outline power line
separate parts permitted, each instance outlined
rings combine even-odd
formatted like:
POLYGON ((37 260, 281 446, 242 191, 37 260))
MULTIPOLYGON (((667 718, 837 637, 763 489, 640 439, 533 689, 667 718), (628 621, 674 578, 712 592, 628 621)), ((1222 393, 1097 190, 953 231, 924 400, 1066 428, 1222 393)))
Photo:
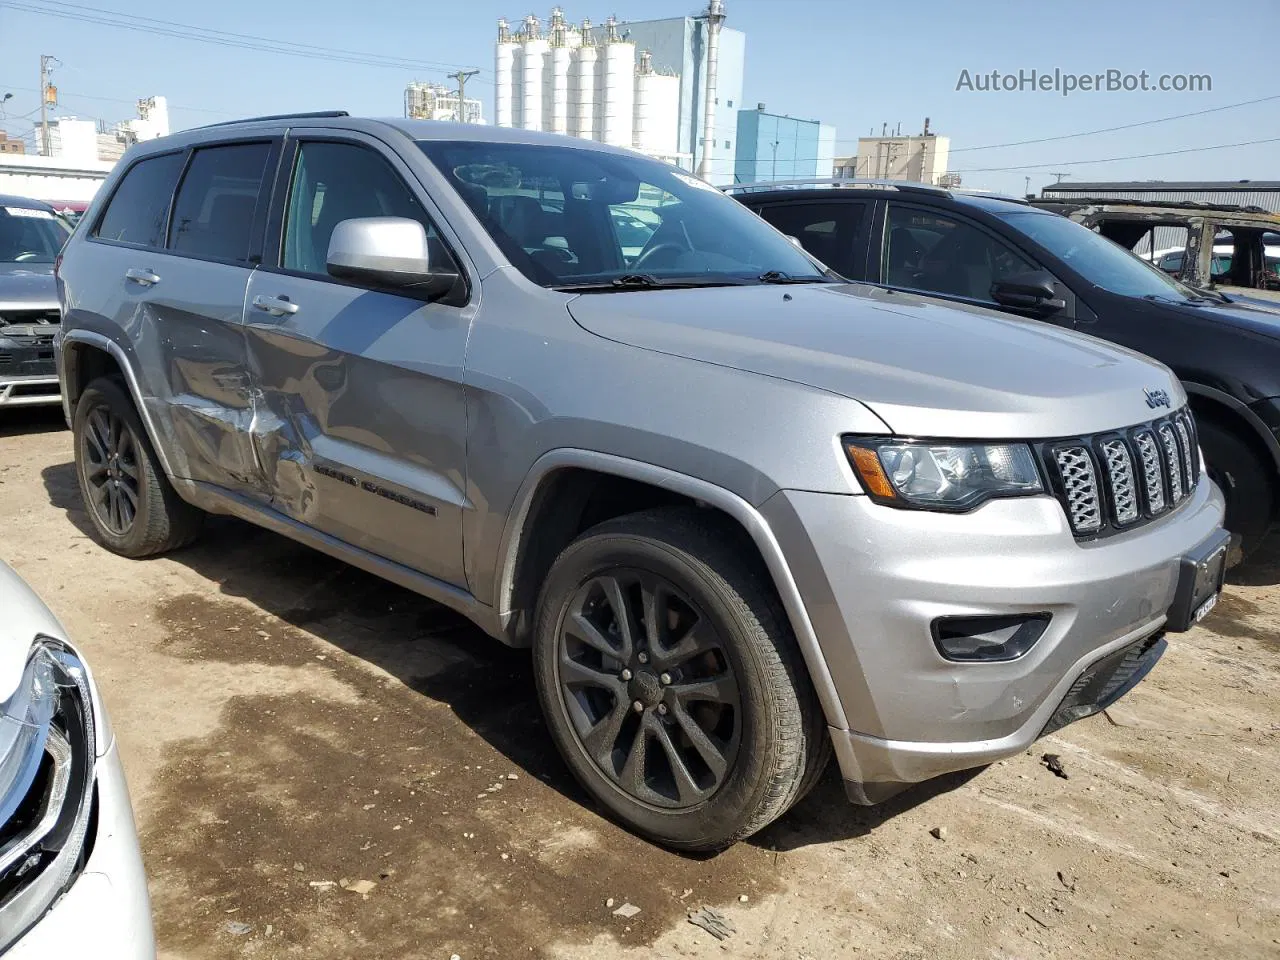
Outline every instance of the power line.
POLYGON ((1176 150, 1113 157, 1051 162, 1047 163, 1028 163, 1015 166, 980 168, 968 168, 951 171, 957 173, 998 172, 1068 166, 1116 162, 1130 160, 1155 158, 1270 143, 1280 142, 1280 137, 1267 138, 1233 143, 1201 146, 1176 150))
POLYGON ((1280 100, 1280 94, 1256 99, 1214 107, 1192 112, 1074 133, 996 144, 955 148, 950 149, 950 153, 984 150, 1052 142, 1136 128, 1204 115, 1261 103, 1280 100))
MULTIPOLYGON (((1224 111, 1271 101, 1280 100, 1280 94, 1214 107, 1191 112, 1078 132, 1003 143, 951 148, 950 153, 968 152, 980 150, 987 150, 1060 141, 1137 128, 1224 111)), ((839 138, 836 143, 850 143, 862 138, 839 138)))
MULTIPOLYGON (((383 54, 326 47, 253 35, 240 34, 166 20, 122 14, 108 10, 52 0, 44 0, 44 5, 37 5, 41 0, 0 0, 0 6, 33 14, 101 25, 177 39, 191 40, 220 46, 327 61, 405 70, 423 70, 441 72, 461 65, 387 56, 383 54)), ((477 82, 493 82, 478 78, 477 82)))
MULTIPOLYGON (((136 105, 137 99, 92 95, 67 91, 59 87, 59 99, 71 98, 136 105)), ((189 106, 170 103, 169 107, 173 109, 213 114, 230 117, 239 115, 227 111, 189 106)), ((39 92, 37 88, 0 84, 5 90, 20 90, 24 92, 39 92)), ((5 6, 4 2, 0 2, 0 6, 5 6)))

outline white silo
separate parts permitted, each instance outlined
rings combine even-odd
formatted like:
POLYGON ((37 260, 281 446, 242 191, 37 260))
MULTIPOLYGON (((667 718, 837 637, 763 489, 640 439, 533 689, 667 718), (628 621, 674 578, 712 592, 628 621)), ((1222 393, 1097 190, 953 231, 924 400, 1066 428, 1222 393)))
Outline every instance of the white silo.
POLYGON ((519 45, 511 39, 508 22, 501 18, 498 23, 499 32, 495 52, 495 123, 499 126, 510 127, 514 125, 513 107, 514 87, 513 73, 515 58, 519 45))
POLYGON ((598 139, 598 128, 596 121, 598 51, 592 40, 590 21, 584 20, 580 31, 581 45, 573 51, 571 78, 571 94, 573 105, 570 118, 570 134, 581 138, 592 140, 598 139))
POLYGON ((524 39, 521 44, 520 69, 521 73, 521 95, 522 107, 520 125, 522 129, 539 130, 543 129, 544 66, 549 46, 547 39, 541 36, 539 20, 531 14, 525 21, 524 39))
POLYGON ((602 141, 611 145, 628 147, 632 145, 634 124, 636 53, 635 44, 621 39, 618 34, 616 18, 610 17, 607 23, 607 33, 604 51, 604 93, 601 113, 602 123, 602 141))
POLYGON ((648 153, 665 157, 674 157, 678 151, 680 80, 678 75, 660 74, 653 71, 650 52, 645 51, 640 54, 640 62, 636 78, 634 146, 648 153))
POLYGON ((550 25, 551 31, 550 39, 551 55, 549 94, 550 128, 551 132, 566 135, 569 131, 569 78, 571 62, 571 50, 568 44, 568 33, 561 8, 557 7, 552 10, 550 25))

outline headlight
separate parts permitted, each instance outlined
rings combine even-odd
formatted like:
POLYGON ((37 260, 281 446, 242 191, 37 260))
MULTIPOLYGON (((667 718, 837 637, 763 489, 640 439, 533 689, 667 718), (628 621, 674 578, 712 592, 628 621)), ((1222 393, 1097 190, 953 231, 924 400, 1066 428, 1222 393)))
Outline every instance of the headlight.
POLYGON ((992 498, 1023 496, 1042 493, 1044 488, 1034 456, 1026 444, 982 443, 958 444, 844 437, 844 446, 850 461, 867 492, 876 502, 898 507, 960 512, 969 510, 992 498))
POLYGON ((92 808, 95 755, 95 730, 93 704, 86 671, 76 656, 59 642, 41 639, 32 647, 20 684, 8 701, 0 705, 0 954, 30 928, 70 885, 83 867, 86 833, 92 808))

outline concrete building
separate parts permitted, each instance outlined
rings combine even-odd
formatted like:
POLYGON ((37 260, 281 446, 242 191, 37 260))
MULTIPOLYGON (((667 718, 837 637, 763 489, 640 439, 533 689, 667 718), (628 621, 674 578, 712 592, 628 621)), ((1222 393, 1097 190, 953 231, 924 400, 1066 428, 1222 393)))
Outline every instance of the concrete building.
POLYGON ((738 111, 735 153, 734 182, 738 183, 809 178, 825 179, 833 176, 835 128, 815 120, 808 120, 768 113, 762 103, 756 109, 738 111))
POLYGON ((26 154, 26 143, 21 139, 11 139, 6 131, 0 130, 0 154, 26 154))
POLYGON ((114 166, 114 162, 97 160, 81 162, 35 155, 2 154, 0 158, 0 193, 39 199, 57 205, 67 203, 83 203, 91 200, 114 166))
POLYGON ((912 181, 936 185, 947 172, 950 141, 948 137, 936 135, 929 130, 929 121, 926 117, 922 134, 916 135, 890 135, 859 138, 856 156, 837 158, 834 163, 834 176, 868 179, 912 181))
POLYGON ((413 81, 407 86, 405 92, 405 116, 409 118, 484 124, 482 101, 466 97, 464 109, 460 114, 458 103, 458 91, 439 84, 413 81))
POLYGON ((647 21, 625 21, 618 26, 623 36, 651 54, 653 69, 679 76, 679 96, 677 118, 677 145, 679 153, 688 157, 687 168, 699 170, 705 154, 709 153, 709 180, 720 185, 733 182, 736 162, 737 113, 741 109, 745 70, 746 34, 723 25, 718 28, 716 91, 711 104, 714 110, 713 135, 709 147, 704 141, 703 131, 708 75, 708 46, 710 27, 706 17, 682 17, 647 21))
POLYGON ((516 31, 502 19, 495 49, 495 87, 494 118, 497 125, 561 133, 638 149, 696 171, 707 153, 714 182, 731 183, 745 60, 745 34, 722 27, 722 4, 713 0, 707 16, 628 22, 610 17, 602 26, 587 20, 572 25, 558 6, 545 26, 536 16, 527 16, 516 31), (704 144, 711 9, 715 7, 716 91, 712 98, 713 119, 711 145, 704 144))
POLYGON ((67 116, 55 118, 49 122, 50 156, 74 164, 91 164, 101 161, 115 162, 132 143, 154 139, 170 132, 167 103, 164 97, 151 97, 137 102, 138 116, 111 126, 96 121, 67 116))

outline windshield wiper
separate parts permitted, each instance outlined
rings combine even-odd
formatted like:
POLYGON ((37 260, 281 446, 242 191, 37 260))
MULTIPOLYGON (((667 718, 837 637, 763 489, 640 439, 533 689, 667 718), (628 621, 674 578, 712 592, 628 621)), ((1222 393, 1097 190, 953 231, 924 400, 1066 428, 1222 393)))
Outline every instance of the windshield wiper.
POLYGON ((816 275, 801 277, 794 277, 782 271, 774 270, 769 270, 757 277, 758 282, 766 284, 794 284, 825 283, 838 282, 824 276, 816 275))
POLYGON ((581 293, 600 292, 625 292, 655 289, 681 289, 740 285, 744 281, 722 278, 678 278, 666 279, 647 274, 626 274, 606 281, 591 281, 578 284, 570 284, 555 286, 556 291, 581 293))

